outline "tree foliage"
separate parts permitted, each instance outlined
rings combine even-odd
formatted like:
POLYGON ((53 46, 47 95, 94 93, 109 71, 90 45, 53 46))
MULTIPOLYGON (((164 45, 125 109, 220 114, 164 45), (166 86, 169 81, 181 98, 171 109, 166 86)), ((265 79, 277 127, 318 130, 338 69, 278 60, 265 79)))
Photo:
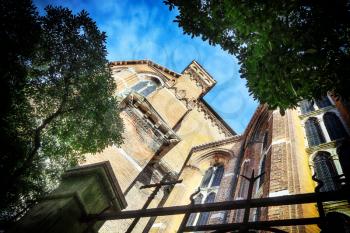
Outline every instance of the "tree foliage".
POLYGON ((1 81, 4 85, 5 97, 2 104, 6 107, 0 118, 4 130, 1 136, 6 145, 1 150, 1 161, 0 168, 1 176, 6 178, 1 180, 1 195, 0 216, 3 220, 11 218, 25 209, 31 203, 55 186, 62 172, 68 167, 77 165, 78 161, 84 159, 84 154, 100 152, 109 145, 122 143, 122 135, 123 125, 119 115, 118 102, 115 95, 115 83, 111 75, 106 58, 107 53, 105 45, 106 35, 98 29, 95 23, 89 16, 87 12, 83 11, 74 16, 69 9, 58 7, 47 7, 45 16, 39 16, 30 1, 22 0, 22 4, 12 1, 2 1, 2 16, 4 22, 1 26, 2 40, 4 47, 3 59, 7 59, 7 66, 1 67, 1 81))
POLYGON ((176 20, 186 33, 195 36, 201 36, 203 40, 208 40, 210 44, 217 44, 230 53, 237 56, 241 64, 240 72, 242 77, 247 79, 247 85, 251 94, 262 103, 267 103, 272 108, 279 107, 282 111, 287 108, 296 106, 301 99, 319 98, 329 91, 333 91, 348 100, 350 83, 349 75, 350 71, 350 52, 349 48, 350 38, 350 4, 347 0, 325 1, 256 1, 252 0, 244 1, 220 0, 165 0, 171 11, 175 6, 180 10, 176 20))

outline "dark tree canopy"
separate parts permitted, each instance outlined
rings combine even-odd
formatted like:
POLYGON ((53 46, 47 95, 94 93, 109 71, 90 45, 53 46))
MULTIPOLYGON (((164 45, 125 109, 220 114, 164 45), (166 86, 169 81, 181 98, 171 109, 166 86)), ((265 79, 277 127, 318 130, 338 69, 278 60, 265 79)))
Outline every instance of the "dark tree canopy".
POLYGON ((218 44, 225 50, 238 57, 241 67, 240 71, 241 77, 247 79, 247 85, 251 94, 262 103, 266 103, 272 108, 279 107, 282 111, 287 108, 296 106, 301 99, 319 98, 327 93, 327 91, 332 91, 349 100, 350 75, 350 3, 346 0, 324 1, 257 1, 253 0, 243 1, 221 0, 165 0, 171 11, 176 6, 180 12, 175 21, 183 28, 184 33, 194 36, 201 36, 203 40, 208 40, 210 44, 218 44))
POLYGON ((115 95, 115 83, 110 71, 106 57, 107 53, 105 45, 106 35, 98 29, 95 23, 89 16, 87 12, 83 11, 74 16, 69 9, 58 7, 47 7, 45 16, 39 16, 30 1, 23 0, 19 1, 1 1, 1 14, 2 22, 0 30, 1 35, 2 57, 6 66, 1 66, 1 81, 4 89, 2 103, 6 111, 2 112, 1 118, 2 130, 1 138, 6 144, 1 150, 0 160, 1 190, 0 219, 7 220, 22 212, 31 203, 54 187, 65 169, 75 165, 84 158, 84 154, 100 152, 109 145, 120 145, 122 141, 123 124, 119 116, 118 102, 115 95))

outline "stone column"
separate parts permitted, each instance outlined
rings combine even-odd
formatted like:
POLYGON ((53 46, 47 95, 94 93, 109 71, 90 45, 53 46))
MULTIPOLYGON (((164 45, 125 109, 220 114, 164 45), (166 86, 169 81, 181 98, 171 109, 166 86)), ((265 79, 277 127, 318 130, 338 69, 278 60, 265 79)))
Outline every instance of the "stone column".
POLYGON ((320 127, 323 133, 324 137, 327 143, 328 142, 333 141, 330 138, 329 134, 324 122, 323 117, 323 113, 322 115, 318 115, 317 118, 319 122, 320 127))
POLYGON ((19 221, 10 232, 23 233, 33 232, 40 233, 48 232, 53 233, 85 233, 97 232, 103 222, 89 223, 81 222, 82 218, 88 214, 98 214, 105 210, 114 211, 119 212, 127 206, 126 202, 116 179, 109 162, 100 163, 74 168, 69 170, 62 176, 62 180, 58 188, 42 200, 21 219, 19 221))

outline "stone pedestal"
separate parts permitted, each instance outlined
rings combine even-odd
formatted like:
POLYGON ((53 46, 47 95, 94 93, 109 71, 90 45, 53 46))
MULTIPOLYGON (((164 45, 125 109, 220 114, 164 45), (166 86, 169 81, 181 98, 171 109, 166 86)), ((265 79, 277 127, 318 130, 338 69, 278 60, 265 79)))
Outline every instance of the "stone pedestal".
POLYGON ((48 232, 53 233, 86 233, 97 232, 103 222, 91 223, 85 223, 80 220, 88 214, 98 214, 105 210, 114 211, 118 212, 125 208, 127 204, 116 179, 109 162, 103 162, 101 163, 74 168, 69 170, 63 175, 61 183, 57 189, 41 201, 22 218, 10 232, 23 233, 33 232, 40 233, 48 232))

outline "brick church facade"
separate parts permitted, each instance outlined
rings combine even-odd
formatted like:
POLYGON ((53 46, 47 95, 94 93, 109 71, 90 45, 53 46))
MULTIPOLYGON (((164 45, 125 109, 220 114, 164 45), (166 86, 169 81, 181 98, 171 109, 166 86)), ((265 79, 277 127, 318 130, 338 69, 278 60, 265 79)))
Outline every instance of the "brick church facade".
MULTIPOLYGON (((340 186, 333 177, 343 174, 349 175, 350 167, 350 158, 348 141, 350 124, 349 105, 331 96, 326 96, 322 100, 302 101, 299 108, 287 110, 283 117, 278 111, 269 110, 264 104, 258 107, 246 129, 241 135, 236 134, 205 101, 203 97, 217 82, 194 60, 180 74, 147 60, 114 62, 110 64, 117 86, 116 95, 120 98, 121 114, 124 124, 124 144, 119 147, 110 147, 98 154, 90 154, 86 156, 85 165, 109 160, 128 203, 127 210, 141 209, 153 189, 140 189, 141 186, 158 182, 166 176, 167 180, 184 180, 173 187, 164 186, 151 203, 150 207, 174 206, 188 204, 191 196, 199 187, 199 192, 195 197, 195 203, 205 203, 245 199, 247 194, 248 184, 240 175, 250 175, 253 170, 259 174, 264 173, 256 183, 253 192, 253 198, 268 197, 314 192, 316 183, 311 179, 314 174, 324 182, 323 191, 335 190, 340 186)), ((250 212, 250 221, 273 219, 311 217, 318 216, 315 204, 304 204, 291 206, 260 208, 250 212)), ((131 232, 176 232, 184 215, 174 215, 165 217, 141 218, 131 232)), ((219 223, 241 222, 243 218, 242 210, 192 214, 187 224, 196 225, 219 223)), ((133 219, 108 221, 101 227, 100 232, 126 232, 133 219)), ((329 203, 327 211, 335 211, 349 216, 349 208, 345 203, 329 203)), ((319 232, 318 226, 298 226, 285 228, 288 232, 319 232)))

